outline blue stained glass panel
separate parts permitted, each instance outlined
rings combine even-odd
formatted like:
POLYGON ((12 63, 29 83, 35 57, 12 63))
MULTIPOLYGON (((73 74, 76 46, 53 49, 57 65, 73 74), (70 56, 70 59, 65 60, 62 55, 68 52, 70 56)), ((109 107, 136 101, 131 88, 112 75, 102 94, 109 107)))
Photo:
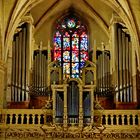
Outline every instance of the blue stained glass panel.
POLYGON ((79 63, 72 63, 72 74, 78 74, 79 72, 79 63))
POLYGON ((79 51, 72 51, 72 62, 79 62, 79 51))
POLYGON ((74 78, 79 78, 79 74, 72 74, 71 77, 74 78))
POLYGON ((80 65, 80 69, 84 67, 85 63, 86 62, 81 62, 80 65))
POLYGON ((86 50, 84 51, 88 50, 88 47, 87 38, 81 38, 80 49, 82 50, 86 50))
POLYGON ((70 50, 70 38, 63 38, 63 50, 70 50))
POLYGON ((60 37, 56 37, 55 39, 54 37, 54 45, 55 49, 53 50, 61 50, 61 38, 60 37))
POLYGON ((84 51, 81 51, 80 54, 80 61, 83 62, 87 60, 88 60, 88 52, 84 51))
POLYGON ((66 62, 70 62, 70 51, 64 51, 63 54, 63 61, 66 62))

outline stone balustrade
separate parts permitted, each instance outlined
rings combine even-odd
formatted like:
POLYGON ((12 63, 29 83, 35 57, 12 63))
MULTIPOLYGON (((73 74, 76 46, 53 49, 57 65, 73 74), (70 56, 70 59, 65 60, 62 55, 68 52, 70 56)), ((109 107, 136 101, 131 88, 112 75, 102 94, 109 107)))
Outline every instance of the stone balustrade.
POLYGON ((23 126, 23 124, 28 125, 26 124, 39 125, 44 124, 50 121, 47 119, 52 119, 48 117, 52 116, 52 112, 51 110, 39 109, 3 109, 0 111, 1 117, 1 123, 4 123, 8 125, 16 125, 14 124, 18 125, 22 124, 23 126))
MULTIPOLYGON (((34 109, 1 109, 0 112, 0 124, 2 124, 4 123, 8 125, 18 125, 22 124, 28 125, 26 124, 38 125, 45 124, 50 121, 52 114, 52 110, 34 109)), ((136 126, 140 125, 140 110, 105 110, 102 112, 101 121, 102 125, 109 126, 132 126, 130 125, 136 126)))
POLYGON ((103 122, 100 122, 104 125, 109 126, 115 126, 113 125, 118 126, 116 125, 121 126, 129 126, 133 125, 133 126, 135 125, 136 126, 140 125, 140 110, 104 110, 102 114, 101 121, 103 122))

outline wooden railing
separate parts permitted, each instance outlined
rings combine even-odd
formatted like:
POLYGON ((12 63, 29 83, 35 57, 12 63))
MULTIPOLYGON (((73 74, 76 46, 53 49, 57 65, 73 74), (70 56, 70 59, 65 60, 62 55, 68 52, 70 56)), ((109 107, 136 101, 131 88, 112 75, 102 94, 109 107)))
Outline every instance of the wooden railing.
MULTIPOLYGON (((0 111, 0 124, 15 125, 25 124, 26 125, 37 125, 46 124, 49 120, 46 119, 52 119, 47 117, 52 115, 52 110, 48 110, 46 113, 46 110, 38 109, 3 109, 1 110, 0 111)), ((133 125, 137 126, 140 125, 140 110, 104 110, 102 113, 101 119, 101 123, 106 126, 129 126, 133 125)))

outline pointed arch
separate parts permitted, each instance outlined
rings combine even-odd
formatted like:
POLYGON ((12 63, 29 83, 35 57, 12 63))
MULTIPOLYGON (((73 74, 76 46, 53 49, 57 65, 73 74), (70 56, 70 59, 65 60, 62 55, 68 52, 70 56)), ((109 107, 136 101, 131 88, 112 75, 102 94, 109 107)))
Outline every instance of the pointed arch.
POLYGON ((71 13, 60 20, 59 18, 56 24, 56 30, 54 36, 54 60, 58 60, 59 61, 61 66, 63 69, 64 78, 77 78, 80 76, 82 67, 84 66, 86 60, 88 60, 88 33, 86 25, 83 24, 81 20, 72 13, 71 13))

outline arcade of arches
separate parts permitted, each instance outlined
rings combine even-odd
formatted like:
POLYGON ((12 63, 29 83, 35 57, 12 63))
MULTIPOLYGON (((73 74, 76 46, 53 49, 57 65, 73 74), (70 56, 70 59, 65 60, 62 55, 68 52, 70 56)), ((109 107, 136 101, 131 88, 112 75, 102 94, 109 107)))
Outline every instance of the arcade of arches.
POLYGON ((140 0, 46 0, 1 0, 0 3, 0 139, 14 140, 19 138, 24 140, 29 139, 45 139, 49 140, 54 139, 78 139, 95 139, 99 140, 118 139, 118 140, 127 139, 140 139, 140 0))

